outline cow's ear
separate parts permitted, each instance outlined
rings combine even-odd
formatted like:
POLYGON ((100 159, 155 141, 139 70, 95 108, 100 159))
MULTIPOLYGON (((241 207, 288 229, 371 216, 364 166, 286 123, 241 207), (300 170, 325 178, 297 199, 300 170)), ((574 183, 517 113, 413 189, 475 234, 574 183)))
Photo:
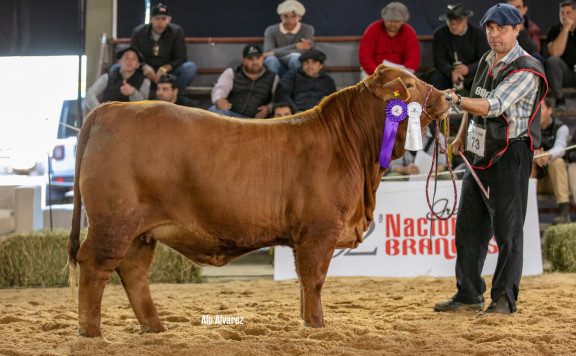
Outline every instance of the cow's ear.
POLYGON ((407 101, 410 97, 410 95, 407 88, 403 82, 399 77, 385 83, 379 83, 378 79, 373 76, 366 79, 368 80, 367 84, 366 84, 373 94, 380 98, 384 100, 397 99, 404 101, 407 101))

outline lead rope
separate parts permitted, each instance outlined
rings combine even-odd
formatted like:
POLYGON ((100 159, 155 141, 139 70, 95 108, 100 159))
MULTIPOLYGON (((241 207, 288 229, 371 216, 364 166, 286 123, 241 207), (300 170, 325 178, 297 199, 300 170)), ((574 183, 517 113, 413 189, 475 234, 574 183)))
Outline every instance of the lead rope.
MULTIPOLYGON (((436 119, 436 131, 434 151, 432 158, 432 163, 429 174, 426 181, 426 197, 429 208, 431 212, 431 217, 434 218, 435 217, 440 220, 447 220, 451 218, 454 214, 456 208, 457 194, 457 188, 454 176, 451 165, 449 161, 448 153, 447 134, 445 136, 445 144, 443 149, 440 143, 439 131, 440 133, 440 122, 436 119), (430 179, 433 173, 434 168, 436 165, 436 176, 434 188, 434 192, 433 201, 435 201, 435 194, 436 196, 438 170, 436 158, 440 153, 446 154, 446 160, 447 164, 451 177, 453 185, 454 191, 454 202, 453 207, 451 211, 448 216, 444 217, 440 216, 435 212, 431 203, 430 204, 429 190, 428 188, 430 179), (440 146, 440 149, 437 148, 440 146)), ((447 116, 446 122, 446 126, 449 130, 449 120, 447 116)))

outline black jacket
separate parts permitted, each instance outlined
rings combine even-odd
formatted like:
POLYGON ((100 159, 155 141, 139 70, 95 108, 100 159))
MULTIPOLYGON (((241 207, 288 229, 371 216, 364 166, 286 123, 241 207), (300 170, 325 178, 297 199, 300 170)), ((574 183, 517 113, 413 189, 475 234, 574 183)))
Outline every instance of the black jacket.
POLYGON ((336 88, 334 80, 322 70, 317 78, 310 78, 300 67, 296 70, 292 70, 285 74, 279 82, 280 86, 276 101, 288 101, 296 111, 304 111, 312 108, 319 103, 322 98, 335 92, 336 88))
POLYGON ((136 27, 133 31, 130 45, 140 51, 145 56, 145 63, 151 66, 156 70, 161 66, 165 64, 170 64, 173 70, 183 63, 187 61, 187 56, 185 38, 183 30, 179 25, 170 23, 160 37, 158 41, 159 50, 157 56, 154 56, 153 49, 156 43, 152 36, 152 24, 147 25, 143 24, 136 27))

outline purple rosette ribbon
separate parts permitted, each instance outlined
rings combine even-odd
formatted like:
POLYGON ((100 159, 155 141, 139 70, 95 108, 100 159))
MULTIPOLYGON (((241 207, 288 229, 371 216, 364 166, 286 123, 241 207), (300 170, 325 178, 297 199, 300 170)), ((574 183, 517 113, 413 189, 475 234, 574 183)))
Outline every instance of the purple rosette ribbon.
POLYGON ((386 105, 386 118, 384 126, 381 150, 380 149, 379 163, 384 168, 388 168, 390 164, 391 156, 399 123, 407 117, 407 104, 399 99, 393 99, 386 105))

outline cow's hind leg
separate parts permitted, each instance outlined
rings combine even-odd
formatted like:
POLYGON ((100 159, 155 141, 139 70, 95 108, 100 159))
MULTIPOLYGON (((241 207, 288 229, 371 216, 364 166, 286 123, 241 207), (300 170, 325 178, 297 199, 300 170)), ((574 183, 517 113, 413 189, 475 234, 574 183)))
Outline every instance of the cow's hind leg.
POLYGON ((78 252, 77 259, 80 271, 78 293, 79 333, 84 336, 93 337, 101 335, 100 325, 101 319, 101 306, 102 298, 105 286, 111 275, 121 261, 128 245, 128 242, 115 237, 116 234, 98 232, 96 225, 89 228, 86 240, 81 246, 78 252))
POLYGON ((303 239, 312 242, 299 244, 294 247, 294 252, 298 274, 301 285, 301 310, 305 325, 316 328, 325 326, 321 302, 321 293, 331 258, 335 249, 334 243, 330 243, 328 239, 322 243, 318 243, 320 239, 316 236, 312 239, 303 239))
POLYGON ((143 235, 133 240, 124 258, 116 270, 120 278, 134 312, 140 324, 140 327, 143 332, 160 332, 166 330, 161 323, 156 309, 153 303, 150 291, 149 284, 151 269, 151 264, 154 258, 154 253, 156 246, 156 240, 147 235, 143 235))

